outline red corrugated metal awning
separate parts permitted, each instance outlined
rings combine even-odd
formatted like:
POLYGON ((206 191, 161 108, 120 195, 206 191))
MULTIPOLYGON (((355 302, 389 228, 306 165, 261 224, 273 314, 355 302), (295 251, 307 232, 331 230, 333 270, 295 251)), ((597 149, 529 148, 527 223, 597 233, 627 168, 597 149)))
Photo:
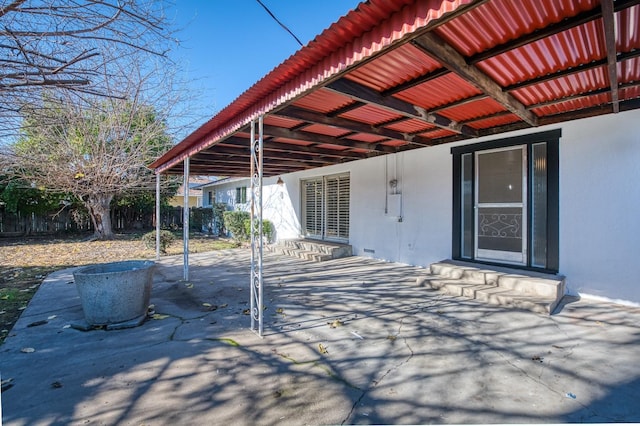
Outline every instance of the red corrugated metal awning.
POLYGON ((250 176, 249 124, 251 119, 265 113, 264 174, 270 176, 394 152, 636 108, 640 108, 640 0, 529 0, 515 3, 509 0, 472 1, 468 0, 368 0, 342 18, 150 166, 163 173, 182 173, 182 161, 189 156, 192 174, 228 176, 250 176))

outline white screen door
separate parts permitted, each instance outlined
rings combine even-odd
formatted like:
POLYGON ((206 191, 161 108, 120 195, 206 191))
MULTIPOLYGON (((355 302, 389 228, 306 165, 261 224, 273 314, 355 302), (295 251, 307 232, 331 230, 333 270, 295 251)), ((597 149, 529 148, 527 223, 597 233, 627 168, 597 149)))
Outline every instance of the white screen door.
POLYGON ((526 264, 527 233, 526 214, 526 145, 502 149, 480 151, 476 153, 475 230, 475 254, 477 259, 492 260, 520 264, 526 264))

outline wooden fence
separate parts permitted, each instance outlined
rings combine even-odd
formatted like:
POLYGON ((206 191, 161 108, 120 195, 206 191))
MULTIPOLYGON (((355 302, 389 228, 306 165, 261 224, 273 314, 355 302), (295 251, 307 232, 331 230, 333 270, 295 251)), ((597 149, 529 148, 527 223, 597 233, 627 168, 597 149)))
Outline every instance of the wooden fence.
MULTIPOLYGON (((25 214, 20 212, 14 213, 0 209, 0 237, 4 237, 39 234, 47 234, 81 232, 88 232, 94 228, 88 215, 79 215, 67 210, 40 215, 32 213, 25 214)), ((115 232, 134 230, 152 230, 155 226, 155 212, 145 212, 126 207, 117 207, 111 210, 112 227, 115 232)), ((183 208, 179 207, 161 208, 161 228, 166 229, 182 229, 183 221, 183 208)), ((207 231, 210 227, 210 221, 208 212, 212 212, 210 208, 191 208, 190 213, 190 228, 195 231, 207 231)))

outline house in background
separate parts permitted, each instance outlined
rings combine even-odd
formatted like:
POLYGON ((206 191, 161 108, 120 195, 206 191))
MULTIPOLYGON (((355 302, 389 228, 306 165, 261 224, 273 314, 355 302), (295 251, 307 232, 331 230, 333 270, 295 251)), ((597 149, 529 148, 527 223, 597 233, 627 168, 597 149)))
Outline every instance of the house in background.
POLYGON ((243 208, 241 187, 250 187, 251 122, 264 118, 263 216, 275 223, 278 239, 302 237, 349 244, 357 255, 423 266, 450 259, 483 269, 509 267, 527 274, 545 273, 566 276, 567 293, 599 297, 640 305, 640 263, 636 259, 640 246, 640 166, 640 6, 634 1, 522 1, 516 9, 504 1, 433 0, 429 1, 371 0, 364 2, 259 81, 226 108, 151 165, 159 173, 182 174, 186 157, 193 173, 229 176, 246 179, 214 183, 210 191, 236 208, 243 208))
MULTIPOLYGON (((201 186, 212 181, 213 178, 202 176, 194 176, 189 178, 188 207, 203 207, 203 192, 201 186)), ((178 189, 175 195, 169 199, 169 205, 176 207, 184 207, 184 183, 178 189)))

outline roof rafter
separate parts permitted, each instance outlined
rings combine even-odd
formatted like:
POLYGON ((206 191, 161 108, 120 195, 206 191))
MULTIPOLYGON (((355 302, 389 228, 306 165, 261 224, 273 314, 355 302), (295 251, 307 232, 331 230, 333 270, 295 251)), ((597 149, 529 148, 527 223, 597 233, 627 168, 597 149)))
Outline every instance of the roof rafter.
MULTIPOLYGON (((250 149, 227 148, 221 147, 212 152, 210 151, 201 151, 202 158, 227 159, 231 160, 236 159, 240 159, 249 163, 251 156, 250 149)), ((336 160, 328 160, 324 157, 290 153, 285 158, 271 151, 262 150, 264 159, 269 160, 283 161, 292 160, 301 161, 307 163, 315 163, 326 164, 334 162, 336 160)))
POLYGON ((372 151, 391 152, 395 152, 394 148, 374 143, 369 143, 351 140, 344 140, 329 136, 303 131, 295 131, 280 127, 265 125, 263 129, 265 135, 287 138, 319 144, 324 144, 354 148, 364 149, 372 151))
POLYGON ((422 146, 430 146, 434 144, 431 139, 425 137, 415 136, 376 126, 370 125, 356 121, 338 117, 330 117, 321 113, 292 106, 280 110, 275 114, 317 124, 321 124, 331 126, 336 126, 359 133, 364 133, 396 139, 422 146))
POLYGON ((412 40, 413 44, 440 62, 446 67, 477 87, 504 107, 518 116, 527 123, 532 126, 538 126, 538 121, 537 116, 527 109, 523 104, 510 94, 505 92, 501 86, 475 66, 468 64, 465 58, 444 40, 433 32, 422 35, 412 40))
POLYGON ((616 46, 615 23, 613 0, 602 0, 601 3, 605 42, 607 57, 607 68, 611 91, 611 100, 613 107, 613 113, 619 113, 619 101, 618 84, 617 67, 616 46))
MULTIPOLYGON (((318 148, 317 146, 305 145, 300 145, 272 140, 265 140, 263 146, 263 150, 267 151, 284 152, 294 152, 324 155, 325 157, 348 158, 356 160, 360 159, 367 158, 369 154, 358 152, 354 152, 349 149, 340 150, 332 149, 318 148)), ((231 137, 221 142, 220 145, 241 146, 245 147, 249 150, 249 140, 236 137, 231 137)))
POLYGON ((456 133, 461 133, 473 137, 477 136, 475 129, 459 124, 452 120, 441 115, 429 113, 426 109, 409 103, 392 96, 385 96, 381 93, 372 89, 350 80, 343 78, 326 85, 325 88, 363 102, 374 104, 382 108, 410 118, 415 118, 456 133))

